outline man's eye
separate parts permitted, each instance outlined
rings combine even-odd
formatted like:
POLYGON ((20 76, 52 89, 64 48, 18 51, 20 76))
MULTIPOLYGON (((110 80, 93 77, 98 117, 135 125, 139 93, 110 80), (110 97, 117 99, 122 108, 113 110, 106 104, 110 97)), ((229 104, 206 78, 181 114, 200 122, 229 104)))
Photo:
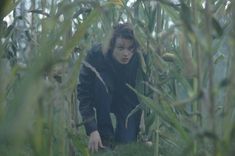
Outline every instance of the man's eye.
POLYGON ((134 47, 132 47, 128 48, 129 51, 133 51, 134 49, 134 47))
POLYGON ((124 47, 118 47, 118 50, 124 50, 124 47))

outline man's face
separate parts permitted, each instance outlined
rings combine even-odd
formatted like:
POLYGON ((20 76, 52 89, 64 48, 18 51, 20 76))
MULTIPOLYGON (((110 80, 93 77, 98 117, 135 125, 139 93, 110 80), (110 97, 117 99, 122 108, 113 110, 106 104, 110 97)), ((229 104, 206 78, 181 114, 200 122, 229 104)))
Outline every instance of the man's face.
POLYGON ((128 64, 132 57, 133 57, 134 51, 133 45, 133 41, 128 39, 119 37, 119 38, 116 39, 116 41, 113 53, 112 55, 114 59, 118 61, 119 63, 124 64, 128 64))

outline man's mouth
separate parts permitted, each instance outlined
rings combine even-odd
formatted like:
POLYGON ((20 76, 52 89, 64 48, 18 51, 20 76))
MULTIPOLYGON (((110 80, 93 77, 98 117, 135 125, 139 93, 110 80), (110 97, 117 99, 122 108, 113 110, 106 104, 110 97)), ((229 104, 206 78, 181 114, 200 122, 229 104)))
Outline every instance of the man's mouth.
POLYGON ((123 63, 124 62, 128 62, 130 60, 127 58, 122 58, 123 63))

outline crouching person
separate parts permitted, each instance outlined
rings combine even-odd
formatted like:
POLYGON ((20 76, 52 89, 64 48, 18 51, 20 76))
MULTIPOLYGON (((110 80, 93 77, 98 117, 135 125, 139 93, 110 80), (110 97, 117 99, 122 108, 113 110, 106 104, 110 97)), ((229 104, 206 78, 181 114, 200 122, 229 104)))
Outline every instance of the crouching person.
POLYGON ((86 132, 89 137, 89 141, 88 146, 91 151, 98 151, 99 148, 113 147, 113 143, 130 143, 136 141, 139 130, 141 111, 137 111, 129 117, 126 126, 126 119, 128 115, 139 103, 136 94, 126 85, 128 84, 134 88, 136 85, 136 79, 140 66, 139 53, 137 53, 139 45, 134 35, 133 29, 131 27, 128 23, 114 25, 112 36, 109 42, 108 46, 105 50, 101 44, 96 45, 91 48, 86 57, 81 68, 79 76, 79 83, 77 87, 79 103, 79 110, 85 123, 86 132), (114 128, 111 120, 110 113, 114 114, 116 118, 116 124, 114 128))

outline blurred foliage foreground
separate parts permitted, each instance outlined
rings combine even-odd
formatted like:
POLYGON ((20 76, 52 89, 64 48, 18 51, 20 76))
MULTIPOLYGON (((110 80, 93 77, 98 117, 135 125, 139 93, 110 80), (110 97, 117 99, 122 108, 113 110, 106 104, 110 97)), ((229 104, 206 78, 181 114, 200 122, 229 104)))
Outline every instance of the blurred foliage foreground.
POLYGON ((0 156, 86 156, 90 155, 86 145, 87 139, 82 129, 78 131, 78 127, 82 125, 77 108, 76 87, 79 68, 88 48, 97 40, 105 43, 104 38, 108 38, 112 25, 120 21, 128 21, 133 24, 136 34, 141 45, 145 63, 142 59, 142 68, 148 77, 148 82, 140 82, 141 92, 134 89, 141 102, 140 107, 145 110, 144 119, 141 125, 140 142, 150 141, 154 144, 150 148, 140 143, 117 147, 113 152, 100 152, 96 155, 123 155, 186 156, 235 156, 235 57, 234 53, 235 45, 235 2, 227 0, 136 0, 132 1, 126 0, 30 0, 1 0, 0 5, 0 129, 0 156))

